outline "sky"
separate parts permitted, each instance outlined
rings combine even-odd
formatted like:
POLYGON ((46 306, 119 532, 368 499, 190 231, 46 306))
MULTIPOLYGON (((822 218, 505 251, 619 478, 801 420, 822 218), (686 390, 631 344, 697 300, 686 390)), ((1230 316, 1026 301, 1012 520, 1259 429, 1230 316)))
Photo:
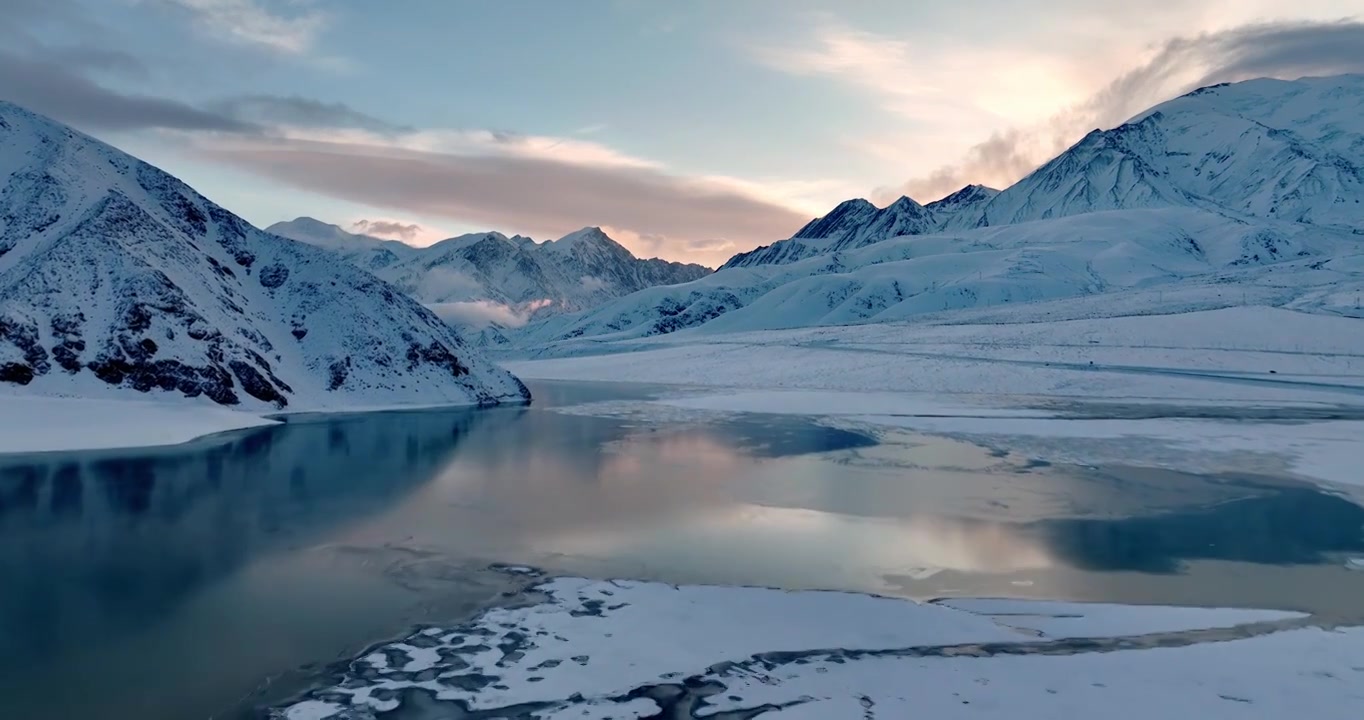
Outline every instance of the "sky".
POLYGON ((365 233, 422 245, 460 233, 492 230, 549 240, 585 226, 600 226, 637 254, 716 266, 735 253, 784 238, 842 200, 863 196, 883 205, 904 194, 926 203, 971 182, 1004 188, 1096 127, 1112 127, 1158 102, 1212 82, 1364 71, 1364 0, 1147 0, 1143 3, 871 0, 498 0, 3 0, 5 21, 0 26, 0 97, 70 124, 175 174, 215 201, 260 226, 305 215, 365 233))

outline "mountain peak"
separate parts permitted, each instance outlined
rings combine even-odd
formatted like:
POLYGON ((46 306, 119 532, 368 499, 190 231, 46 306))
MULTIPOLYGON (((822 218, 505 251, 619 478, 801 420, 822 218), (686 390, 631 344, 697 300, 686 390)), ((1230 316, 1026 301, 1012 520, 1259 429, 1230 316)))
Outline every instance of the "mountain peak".
POLYGON ((945 207, 954 207, 966 203, 970 203, 991 198, 999 193, 999 190, 980 184, 968 184, 960 189, 938 200, 928 203, 927 207, 934 209, 945 207))
POLYGON ((627 250, 608 235, 598 226, 588 226, 568 234, 556 240, 550 241, 543 245, 547 249, 558 251, 566 251, 576 248, 588 246, 597 246, 613 248, 618 248, 628 254, 627 250))
POLYGON ((897 213, 909 213, 915 215, 921 215, 926 212, 925 207, 910 197, 903 195, 887 206, 884 210, 897 213))

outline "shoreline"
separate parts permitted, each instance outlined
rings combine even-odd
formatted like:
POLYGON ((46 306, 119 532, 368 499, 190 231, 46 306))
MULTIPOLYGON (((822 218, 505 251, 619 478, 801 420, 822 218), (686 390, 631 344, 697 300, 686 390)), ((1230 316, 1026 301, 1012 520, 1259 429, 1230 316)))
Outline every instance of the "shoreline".
MULTIPOLYGON (((922 671, 1000 662, 1022 663, 1059 683, 1067 678, 1048 669, 1070 657, 1086 662, 1150 662, 1153 652, 1182 666, 1201 683, 1229 683, 1221 674, 1186 660, 1189 655, 1232 653, 1251 671, 1278 663, 1275 647, 1287 643, 1364 658, 1364 633, 1352 628, 1326 631, 1305 614, 1279 611, 976 598, 919 602, 864 593, 729 586, 684 585, 537 574, 506 602, 493 602, 458 625, 417 625, 408 634, 377 643, 313 676, 313 687, 272 708, 257 705, 254 711, 285 720, 321 720, 340 716, 349 707, 388 712, 401 707, 487 713, 513 718, 688 716, 676 712, 746 713, 750 710, 871 699, 874 706, 895 705, 903 687, 883 683, 887 663, 901 685, 911 665, 922 671), (867 686, 858 691, 826 684, 829 673, 841 674, 841 682, 867 686), (785 705, 750 698, 785 697, 785 705)), ((1313 687, 1340 711, 1350 706, 1339 689, 1313 687)), ((947 691, 927 683, 916 691, 915 704, 947 691)), ((1242 678, 1229 692, 1251 694, 1255 684, 1242 678)), ((1104 674, 1104 680, 1119 686, 1142 680, 1104 674)))

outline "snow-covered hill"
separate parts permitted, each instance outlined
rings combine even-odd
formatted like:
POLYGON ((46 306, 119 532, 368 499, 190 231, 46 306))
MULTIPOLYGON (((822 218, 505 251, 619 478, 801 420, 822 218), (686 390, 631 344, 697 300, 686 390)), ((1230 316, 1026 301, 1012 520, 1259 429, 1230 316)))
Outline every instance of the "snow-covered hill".
POLYGON ((451 319, 476 328, 491 322, 498 326, 515 325, 530 318, 588 309, 612 299, 649 287, 687 282, 709 274, 709 268, 655 259, 639 259, 597 227, 584 228, 557 240, 538 243, 524 236, 510 237, 494 232, 463 235, 422 248, 346 232, 340 228, 307 217, 272 225, 268 231, 330 249, 384 279, 451 319))
POLYGON ((715 274, 692 283, 643 291, 587 312, 546 319, 510 336, 511 343, 531 354, 569 354, 599 349, 602 342, 694 329, 703 333, 903 320, 990 307, 1017 309, 1023 303, 1152 290, 1151 303, 1197 286, 1198 308, 1262 302, 1313 312, 1356 315, 1364 270, 1364 75, 1287 81, 1260 80, 1203 89, 1156 107, 1115 130, 1094 133, 1002 193, 974 185, 926 207, 904 198, 881 210, 863 200, 847 201, 788 240, 735 257, 715 274))
POLYGON ((94 139, 11 104, 0 102, 0 167, 6 172, 0 190, 0 393, 173 399, 196 398, 250 410, 349 408, 381 405, 525 402, 529 395, 520 381, 490 363, 430 311, 382 281, 325 251, 261 231, 201 196, 174 177, 94 139))

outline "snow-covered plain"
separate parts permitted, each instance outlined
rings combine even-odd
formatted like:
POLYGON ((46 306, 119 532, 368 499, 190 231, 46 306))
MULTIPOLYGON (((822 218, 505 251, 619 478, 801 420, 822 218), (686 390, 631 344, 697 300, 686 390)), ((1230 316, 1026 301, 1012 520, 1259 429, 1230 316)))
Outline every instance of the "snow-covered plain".
POLYGON ((1364 631, 1310 628, 1301 615, 1274 611, 1103 605, 1005 600, 961 600, 927 604, 855 594, 557 578, 532 589, 530 605, 491 609, 458 628, 425 628, 398 642, 380 645, 350 663, 337 681, 276 712, 288 720, 352 717, 351 711, 389 712, 409 702, 443 702, 505 718, 584 718, 701 717, 742 710, 736 717, 983 717, 1042 718, 1101 712, 1107 717, 1347 718, 1364 702, 1364 631))
POLYGON ((691 387, 655 404, 709 411, 795 413, 965 437, 1003 445, 1052 462, 1137 464, 1197 471, 1260 468, 1333 483, 1364 484, 1359 461, 1364 450, 1364 320, 1268 307, 1238 307, 1187 313, 1051 320, 1080 312, 1073 303, 1021 307, 1013 314, 957 315, 958 323, 890 323, 742 333, 680 334, 597 345, 603 354, 505 363, 524 378, 669 383, 691 387))

